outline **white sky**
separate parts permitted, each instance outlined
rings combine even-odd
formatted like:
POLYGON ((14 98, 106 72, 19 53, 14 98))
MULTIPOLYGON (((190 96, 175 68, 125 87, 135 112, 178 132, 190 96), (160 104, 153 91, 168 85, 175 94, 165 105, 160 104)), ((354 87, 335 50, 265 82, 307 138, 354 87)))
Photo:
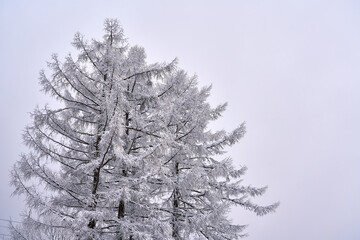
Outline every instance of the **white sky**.
MULTIPOLYGON (((249 169, 244 182, 258 186, 268 185, 269 189, 265 196, 257 200, 261 203, 270 203, 280 200, 281 206, 276 213, 259 218, 240 209, 234 210, 231 215, 238 224, 251 224, 247 230, 250 234, 249 240, 319 240, 351 240, 360 239, 360 147, 360 1, 341 0, 273 1, 176 1, 69 1, 38 1, 0 0, 0 118, 0 218, 19 220, 18 214, 24 206, 18 198, 8 198, 13 190, 8 186, 9 171, 21 152, 27 149, 22 145, 21 134, 24 126, 30 122, 29 114, 36 105, 42 106, 50 100, 39 91, 38 71, 45 67, 52 53, 57 53, 62 57, 73 50, 70 43, 76 31, 80 31, 89 38, 101 38, 103 20, 108 17, 119 18, 131 45, 137 44, 146 48, 149 62, 169 61, 178 56, 181 66, 190 74, 197 73, 201 85, 214 84, 210 100, 213 105, 227 101, 230 105, 224 116, 214 127, 230 130, 242 122, 247 121, 248 132, 243 140, 229 152, 237 165, 246 165, 249 169)), ((0 227, 0 233, 5 233, 4 229, 0 227)))

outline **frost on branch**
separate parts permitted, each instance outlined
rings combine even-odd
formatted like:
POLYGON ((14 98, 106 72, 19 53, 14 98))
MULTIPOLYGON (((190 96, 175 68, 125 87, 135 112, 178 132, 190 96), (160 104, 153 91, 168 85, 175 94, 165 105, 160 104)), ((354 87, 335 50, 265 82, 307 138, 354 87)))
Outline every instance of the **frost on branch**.
POLYGON ((232 225, 227 215, 232 205, 239 206, 261 215, 274 211, 277 205, 259 206, 251 201, 253 197, 262 195, 266 189, 242 185, 241 179, 246 171, 245 167, 238 169, 234 167, 230 158, 224 156, 226 148, 238 142, 245 134, 245 123, 231 132, 219 131, 213 133, 208 128, 209 122, 218 119, 225 110, 226 103, 213 108, 206 102, 212 87, 197 88, 197 76, 189 76, 182 70, 177 68, 177 60, 167 63, 147 64, 145 51, 142 47, 129 45, 117 20, 107 19, 105 24, 103 40, 86 41, 81 34, 76 34, 73 43, 79 54, 75 59, 69 55, 61 62, 55 54, 48 64, 51 74, 40 71, 40 81, 43 91, 61 102, 63 107, 53 109, 47 106, 42 109, 36 108, 32 114, 32 123, 24 129, 24 141, 30 152, 23 155, 14 166, 12 173, 12 183, 15 188, 14 194, 21 194, 26 197, 27 209, 23 225, 11 228, 13 239, 119 239, 123 240, 164 239, 237 239, 243 236, 244 226, 232 225))

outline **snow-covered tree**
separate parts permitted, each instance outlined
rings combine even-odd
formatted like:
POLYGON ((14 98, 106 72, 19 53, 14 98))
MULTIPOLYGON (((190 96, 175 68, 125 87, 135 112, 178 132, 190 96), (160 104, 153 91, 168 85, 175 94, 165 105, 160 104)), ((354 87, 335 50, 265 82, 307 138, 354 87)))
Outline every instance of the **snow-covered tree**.
POLYGON ((18 222, 15 223, 10 221, 9 229, 11 233, 11 239, 28 240, 28 239, 35 240, 66 240, 73 239, 73 233, 69 230, 58 224, 58 222, 61 222, 61 219, 56 219, 55 215, 47 216, 43 217, 43 222, 39 222, 35 220, 28 216, 24 217, 22 223, 18 222))
POLYGON ((12 231, 15 239, 25 230, 33 227, 32 231, 47 233, 53 228, 75 239, 119 239, 123 240, 162 239, 237 239, 241 237, 244 226, 232 225, 227 215, 231 206, 236 205, 263 215, 274 210, 278 204, 262 207, 250 201, 251 197, 263 194, 266 189, 243 186, 240 179, 246 168, 234 169, 230 158, 223 157, 226 147, 235 144, 245 133, 244 123, 230 133, 223 131, 212 132, 208 127, 208 123, 217 119, 226 108, 226 104, 213 108, 206 102, 211 87, 198 90, 196 78, 188 76, 184 71, 177 69, 176 60, 168 64, 147 64, 144 49, 137 46, 129 47, 123 35, 123 31, 116 20, 105 20, 105 36, 102 41, 93 40, 89 43, 76 33, 73 44, 79 52, 76 61, 69 55, 62 64, 54 54, 49 64, 50 76, 42 70, 40 74, 40 83, 44 91, 62 102, 62 108, 52 109, 47 106, 42 109, 35 109, 32 115, 33 123, 25 129, 24 140, 31 151, 23 155, 12 170, 12 183, 15 187, 15 194, 25 194, 27 206, 31 213, 26 216, 26 224, 12 231))

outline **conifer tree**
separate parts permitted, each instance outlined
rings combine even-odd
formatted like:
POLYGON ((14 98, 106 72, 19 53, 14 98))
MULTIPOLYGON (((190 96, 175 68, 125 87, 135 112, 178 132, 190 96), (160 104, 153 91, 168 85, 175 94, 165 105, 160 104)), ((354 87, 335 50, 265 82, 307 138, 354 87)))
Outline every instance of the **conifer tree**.
POLYGON ((105 34, 102 41, 92 40, 89 44, 80 34, 76 34, 73 43, 79 54, 75 60, 69 55, 62 64, 55 54, 48 64, 51 75, 40 72, 40 83, 44 91, 62 102, 62 108, 53 109, 47 106, 32 113, 33 123, 25 128, 24 141, 30 150, 15 165, 12 172, 12 183, 15 187, 15 194, 25 194, 27 207, 30 212, 24 220, 26 224, 19 228, 13 228, 14 239, 27 239, 22 232, 29 228, 42 233, 57 229, 56 234, 62 233, 75 239, 119 239, 123 240, 162 239, 237 239, 242 236, 244 226, 232 225, 227 215, 231 206, 241 206, 260 215, 274 211, 278 203, 262 207, 250 201, 251 197, 262 195, 266 189, 240 185, 246 168, 235 169, 230 158, 223 157, 226 147, 235 144, 245 133, 244 123, 230 133, 223 131, 212 132, 208 127, 208 123, 217 119, 226 108, 226 103, 213 109, 207 102, 211 87, 198 90, 196 77, 190 77, 182 70, 178 69, 176 59, 169 64, 163 63, 147 64, 144 49, 137 46, 129 47, 118 21, 109 19, 105 21, 105 34))

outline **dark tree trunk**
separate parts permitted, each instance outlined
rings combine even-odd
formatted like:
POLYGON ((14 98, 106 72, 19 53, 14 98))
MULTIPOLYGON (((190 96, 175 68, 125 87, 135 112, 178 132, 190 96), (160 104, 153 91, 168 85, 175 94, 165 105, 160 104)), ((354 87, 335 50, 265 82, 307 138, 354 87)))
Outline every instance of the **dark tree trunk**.
MULTIPOLYGON (((173 194, 173 209, 172 228, 172 237, 176 240, 180 240, 179 229, 178 223, 179 219, 178 220, 179 212, 178 214, 179 208, 179 201, 180 193, 177 187, 174 191, 173 194)), ((176 177, 179 173, 179 164, 177 161, 175 164, 175 171, 176 177)))

